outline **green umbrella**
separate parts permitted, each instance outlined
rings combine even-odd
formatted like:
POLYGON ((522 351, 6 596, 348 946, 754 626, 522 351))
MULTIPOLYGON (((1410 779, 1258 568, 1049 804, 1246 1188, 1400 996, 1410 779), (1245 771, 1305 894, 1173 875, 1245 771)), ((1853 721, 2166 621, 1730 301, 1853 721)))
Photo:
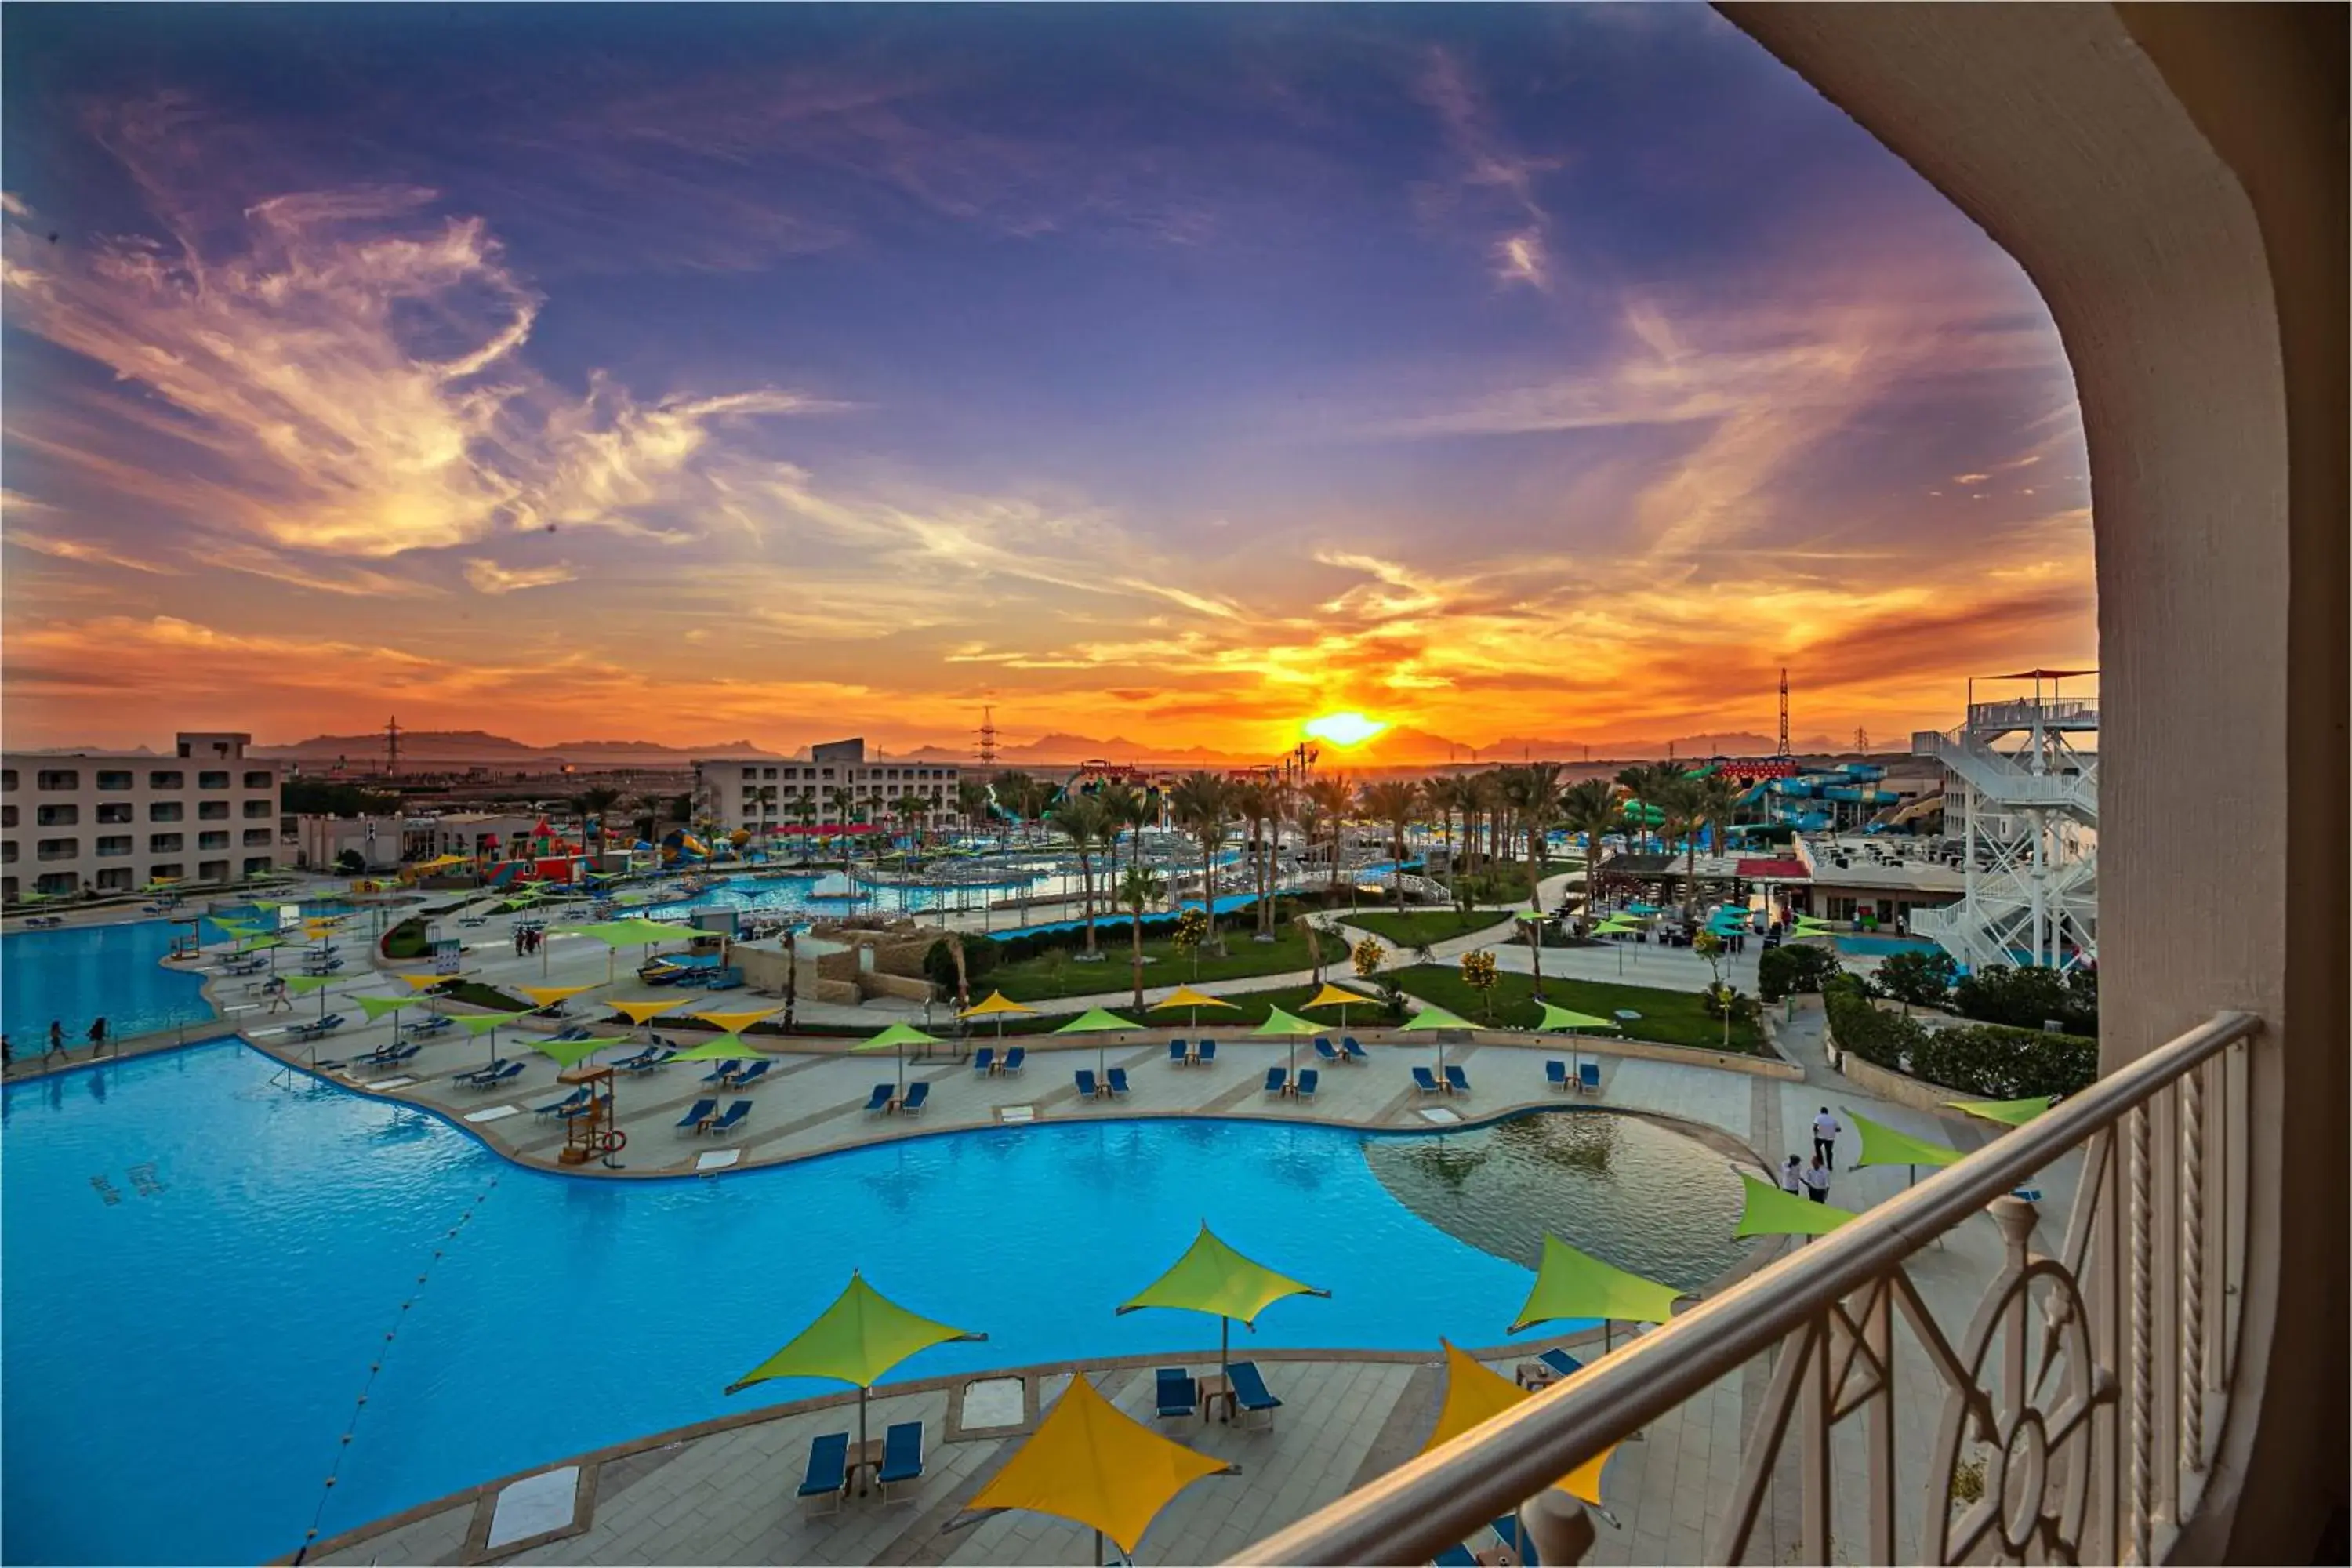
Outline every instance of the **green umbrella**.
POLYGON ((288 990, 296 994, 309 994, 315 992, 320 993, 320 1016, 322 1019, 326 1014, 326 1002, 325 990, 332 983, 330 976, 290 975, 284 978, 284 984, 288 990))
POLYGON ((1917 1166, 1948 1166, 1959 1161, 1961 1153, 1947 1146, 1928 1143, 1853 1113, 1848 1107, 1846 1111, 1861 1138, 1862 1152, 1850 1168, 1857 1169, 1872 1165, 1906 1165, 1909 1169, 1908 1184, 1915 1181, 1917 1166))
POLYGON ((1297 1294, 1329 1299, 1330 1291, 1307 1286, 1254 1261, 1216 1237, 1203 1221, 1192 1244, 1178 1260, 1154 1282, 1115 1310, 1119 1314, 1152 1307, 1189 1310, 1221 1318, 1221 1373, 1228 1371, 1230 1322, 1235 1319, 1254 1327, 1254 1319, 1273 1302, 1297 1294))
POLYGON ((1993 1101, 1952 1100, 1944 1103, 1949 1107, 1977 1117, 2011 1126, 2020 1126, 2043 1114, 2055 1103, 2057 1096, 2040 1096, 2015 1100, 1993 1101))
POLYGON ((558 928, 565 932, 590 937, 604 943, 608 948, 608 984, 613 978, 614 953, 622 945, 650 945, 656 942, 688 939, 698 933, 690 927, 633 917, 617 921, 558 928))
POLYGON ((932 1037, 904 1023, 895 1023, 872 1037, 851 1047, 851 1052, 861 1054, 888 1048, 896 1051, 898 1061, 898 1091, 900 1098, 904 1097, 904 1048, 908 1044, 934 1045, 941 1043, 932 1037))
MULTIPOLYGON (((1468 1030, 1474 1027, 1469 1022, 1434 1005, 1423 1004, 1422 1010, 1414 1015, 1402 1028, 1405 1031, 1423 1031, 1468 1030)), ((1438 1075, 1443 1079, 1444 1066, 1444 1042, 1441 1037, 1436 1043, 1436 1057, 1438 1075)))
POLYGON ((610 1037, 581 1039, 558 1040, 551 1037, 538 1038, 530 1042, 531 1048, 556 1060, 561 1068, 570 1068, 604 1047, 632 1043, 629 1037, 610 1037))
POLYGON ((498 1060, 495 1054, 495 1031, 500 1026, 528 1015, 523 1011, 472 1015, 460 1015, 453 1016, 457 1023, 470 1033, 478 1036, 488 1035, 489 1038, 490 1055, 488 1061, 494 1065, 498 1060))
MULTIPOLYGON (((1056 1035, 1091 1032, 1104 1032, 1136 1029, 1137 1026, 1102 1008, 1093 1008, 1054 1031, 1056 1035)), ((1104 1044, 1098 1041, 1097 1074, 1106 1072, 1104 1044)))
POLYGON ((760 1054, 736 1033, 722 1033, 677 1053, 670 1060, 719 1060, 737 1059, 760 1054))
POLYGON ((867 1402, 871 1385, 900 1363, 927 1348, 954 1341, 985 1341, 986 1335, 965 1331, 913 1313, 879 1294, 856 1270, 841 1296, 800 1333, 723 1391, 730 1395, 758 1383, 774 1378, 812 1377, 851 1383, 859 1389, 859 1457, 867 1444, 867 1402))
MULTIPOLYGON (((1545 1001, 1541 1004, 1544 1014, 1538 1028, 1542 1031, 1596 1029, 1613 1029, 1619 1026, 1615 1021, 1572 1011, 1545 1001)), ((1572 1042, 1570 1073, 1573 1079, 1578 1071, 1578 1053, 1572 1042)))
POLYGON ((1301 1035, 1311 1036, 1317 1031, 1318 1026, 1290 1014, 1277 1006, 1270 1006, 1267 1020, 1251 1033, 1255 1036, 1266 1037, 1289 1036, 1289 1068, 1295 1075, 1297 1041, 1301 1035))
POLYGON ((1801 1198, 1741 1171, 1744 1192, 1743 1213, 1734 1237, 1794 1235, 1816 1236, 1826 1234, 1855 1216, 1853 1211, 1801 1198))
POLYGON ((388 1014, 394 1016, 396 1026, 398 1011, 412 999, 397 996, 385 997, 356 995, 348 999, 360 1008, 371 1022, 380 1019, 388 1014))
POLYGON ((1605 1354, 1614 1321, 1661 1323, 1670 1321, 1673 1304, 1682 1293, 1671 1287, 1617 1268, 1587 1254, 1548 1234, 1534 1286, 1508 1331, 1515 1334, 1538 1323, 1566 1319, 1599 1318, 1603 1325, 1605 1354))

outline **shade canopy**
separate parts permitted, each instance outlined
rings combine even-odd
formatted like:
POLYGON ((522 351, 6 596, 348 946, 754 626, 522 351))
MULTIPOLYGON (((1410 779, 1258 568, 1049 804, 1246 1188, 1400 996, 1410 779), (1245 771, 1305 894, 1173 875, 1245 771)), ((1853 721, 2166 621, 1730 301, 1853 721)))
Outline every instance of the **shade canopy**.
POLYGON ((570 933, 591 937, 612 947, 646 944, 657 942, 683 940, 700 933, 692 928, 645 919, 633 918, 600 923, 561 928, 570 933))
POLYGON ((1102 1008, 1094 1008, 1055 1029, 1055 1034, 1065 1034, 1136 1029, 1138 1026, 1102 1008))
POLYGON ((1664 1323, 1671 1319, 1673 1303, 1682 1293, 1673 1288, 1617 1268, 1577 1249, 1554 1236, 1546 1235, 1536 1281, 1509 1331, 1516 1333, 1540 1322, 1594 1318, 1600 1321, 1664 1323))
POLYGON ((463 973, 405 974, 399 977, 419 992, 431 990, 466 977, 463 973))
POLYGON ((453 1015, 455 1021, 470 1033, 478 1036, 527 1016, 526 1012, 499 1012, 476 1015, 453 1015))
POLYGON ((964 1018, 1007 1014, 1034 1015, 1037 1010, 1005 997, 1001 991, 993 991, 985 1000, 962 1010, 958 1016, 964 1018))
POLYGON ((1254 1261, 1217 1238, 1204 1222, 1191 1247, 1168 1270, 1146 1289, 1116 1310, 1120 1314, 1150 1307, 1193 1310, 1249 1323, 1271 1303, 1293 1295, 1329 1296, 1329 1292, 1307 1285, 1254 1261))
POLYGON ((1052 1515, 1100 1531, 1131 1556, 1150 1522, 1180 1491, 1199 1479, 1232 1469, 1228 1464, 1166 1438, 1110 1405, 1081 1373, 1074 1378, 1035 1430, 964 1507, 968 1510, 1025 1510, 1052 1515))
POLYGON ((1302 1005, 1304 1008, 1312 1009, 1333 1005, 1342 1006, 1369 1003, 1377 999, 1325 982, 1316 995, 1302 1005))
POLYGON ((850 1047, 852 1053, 863 1053, 894 1049, 908 1045, 934 1045, 941 1043, 935 1037, 903 1023, 895 1023, 877 1034, 850 1047))
MULTIPOLYGON (((1446 1386, 1435 1426, 1420 1452, 1433 1450, 1533 1396, 1533 1391, 1517 1385, 1477 1362, 1466 1352, 1441 1338, 1447 1372, 1446 1386)), ((1601 1502, 1599 1489, 1601 1472, 1618 1445, 1612 1444, 1552 1485, 1598 1508, 1601 1502)))
POLYGON ((249 952, 262 951, 289 944, 285 939, 273 935, 263 934, 241 939, 236 945, 239 952, 249 952))
POLYGON ((694 1018, 710 1023, 715 1026, 730 1033, 737 1033, 770 1016, 779 1010, 773 1006, 755 1009, 729 1012, 714 1011, 698 1012, 690 1015, 694 1018))
POLYGON ((682 999, 673 997, 655 1000, 609 1000, 604 1004, 629 1020, 632 1025, 643 1026, 655 1017, 683 1005, 682 999))
POLYGON ((349 1001, 360 1007, 367 1018, 373 1021, 392 1013, 404 1006, 417 1005, 414 999, 395 996, 386 997, 360 995, 349 997, 349 1001))
POLYGON ((1956 1100, 1945 1102, 1948 1106, 1973 1116, 2011 1126, 2022 1125, 2046 1112, 2055 1103, 2056 1096, 2040 1096, 2018 1100, 1990 1101, 1956 1100))
POLYGON ((520 986, 515 989, 541 1007, 549 1007, 569 998, 594 988, 591 984, 562 986, 520 986))
POLYGON ((1741 1172, 1744 1193, 1743 1212, 1734 1237, 1826 1234, 1855 1216, 1852 1211, 1791 1194, 1779 1187, 1741 1172))
POLYGON ((563 1068, 571 1068, 600 1049, 609 1047, 630 1045, 635 1043, 626 1036, 562 1040, 550 1037, 530 1041, 531 1048, 551 1058, 563 1068))
POLYGON ((804 1330, 725 1390, 730 1394, 765 1380, 790 1377, 821 1377, 867 1388, 901 1362, 925 1349, 942 1342, 984 1338, 908 1311, 876 1290, 856 1270, 843 1293, 804 1330))
POLYGON ((331 976, 289 975, 281 978, 287 989, 299 994, 307 994, 322 989, 334 982, 331 976))
POLYGON ((1475 1026, 1440 1007, 1425 1004, 1422 1009, 1402 1026, 1404 1031, 1423 1031, 1457 1029, 1465 1030, 1473 1029, 1475 1026))
POLYGON ((1236 1005, 1220 997, 1197 991, 1188 985, 1181 985, 1167 997, 1150 1005, 1150 1011, 1184 1007, 1214 1007, 1234 1009, 1236 1005))
POLYGON ((1538 1029, 1546 1031, 1568 1029, 1614 1029, 1620 1026, 1616 1021, 1577 1012, 1558 1006, 1549 1002, 1543 1002, 1543 1016, 1538 1029))
POLYGON ((1853 1163, 1853 1169, 1876 1165, 1948 1166, 1962 1158, 1959 1152, 1944 1145, 1927 1142, 1855 1114, 1848 1108, 1845 1111, 1861 1138, 1861 1156, 1853 1163))
POLYGON ((1277 1006, 1270 1006, 1267 1019, 1251 1033, 1256 1036, 1303 1036, 1314 1034, 1322 1026, 1313 1022, 1300 1018, 1277 1006))

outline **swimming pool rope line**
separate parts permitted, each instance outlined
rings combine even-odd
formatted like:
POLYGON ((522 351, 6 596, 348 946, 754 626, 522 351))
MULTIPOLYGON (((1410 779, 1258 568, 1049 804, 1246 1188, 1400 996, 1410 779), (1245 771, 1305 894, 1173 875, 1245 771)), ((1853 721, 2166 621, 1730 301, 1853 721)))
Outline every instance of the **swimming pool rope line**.
POLYGON ((415 1287, 401 1303, 392 1327, 383 1335, 383 1349, 380 1349, 372 1362, 336 1450, 335 1456, 302 1545, 292 1560, 299 1568, 319 1535, 324 1511, 337 1486, 342 1463, 350 1452, 360 1417, 366 1409, 372 1390, 398 1336, 400 1322, 413 1308, 431 1278, 432 1267, 446 1258, 449 1244, 458 1237, 500 1181, 500 1173, 493 1171, 482 1191, 462 1211, 456 1224, 444 1234, 443 1245, 435 1248, 425 1270, 415 1277, 415 1287))

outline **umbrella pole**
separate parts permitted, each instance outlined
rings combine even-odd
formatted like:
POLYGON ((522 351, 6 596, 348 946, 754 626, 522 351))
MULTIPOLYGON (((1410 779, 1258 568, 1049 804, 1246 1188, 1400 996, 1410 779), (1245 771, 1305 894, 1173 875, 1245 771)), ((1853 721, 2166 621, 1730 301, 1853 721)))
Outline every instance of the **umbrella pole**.
POLYGON ((861 1384, 859 1394, 859 1438, 857 1458, 858 1465, 858 1488, 860 1497, 866 1494, 866 1469, 864 1463, 867 1436, 867 1405, 870 1390, 868 1386, 861 1384))
POLYGON ((1097 1568, 1103 1564, 1103 1532, 1097 1528, 1094 1532, 1094 1562, 1097 1568))
POLYGON ((1229 1378, 1229 1352, 1230 1318, 1221 1315, 1221 1340, 1220 1364, 1221 1375, 1229 1378))

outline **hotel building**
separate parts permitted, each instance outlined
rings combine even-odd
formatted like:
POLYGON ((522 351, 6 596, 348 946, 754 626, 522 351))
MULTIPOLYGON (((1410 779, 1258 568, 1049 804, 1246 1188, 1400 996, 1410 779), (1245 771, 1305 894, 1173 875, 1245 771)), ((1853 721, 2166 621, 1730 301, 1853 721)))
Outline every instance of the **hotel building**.
POLYGON ((24 752, 0 756, 0 891, 11 902, 31 891, 52 894, 130 892, 155 879, 220 885, 278 867, 280 763, 247 757, 249 733, 182 732, 173 755, 24 752))
POLYGON ((699 759, 693 762, 696 817, 723 834, 743 829, 758 835, 786 830, 803 823, 819 825, 862 822, 888 826, 903 823, 893 804, 906 795, 923 802, 922 826, 935 826, 956 812, 960 770, 956 765, 867 760, 862 738, 814 745, 808 762, 751 757, 699 759), (812 803, 805 812, 794 806, 799 799, 812 803))

